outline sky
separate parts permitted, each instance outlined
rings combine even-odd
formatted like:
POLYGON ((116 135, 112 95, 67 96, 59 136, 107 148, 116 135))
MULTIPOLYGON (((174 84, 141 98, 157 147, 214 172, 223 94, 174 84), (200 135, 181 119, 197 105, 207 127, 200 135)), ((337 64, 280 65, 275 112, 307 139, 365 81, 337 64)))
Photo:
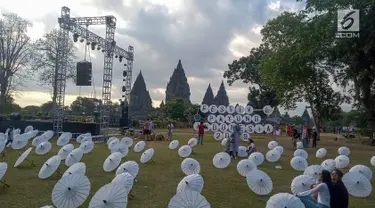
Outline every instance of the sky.
MULTIPOLYGON (((200 104, 209 82, 215 94, 223 80, 231 103, 234 104, 239 103, 244 105, 247 103, 248 85, 239 81, 231 86, 227 85, 223 75, 229 64, 234 60, 248 55, 251 48, 256 47, 261 43, 261 36, 260 31, 266 22, 284 11, 297 11, 304 7, 304 3, 293 0, 164 0, 35 0, 6 0, 0 2, 0 11, 5 12, 13 12, 32 22, 34 26, 27 31, 31 38, 36 39, 42 37, 44 33, 58 27, 57 22, 62 6, 70 7, 72 17, 98 16, 114 15, 117 19, 117 25, 115 37, 117 45, 125 49, 130 45, 134 46, 135 54, 135 60, 133 70, 133 83, 141 69, 154 106, 158 106, 165 97, 165 88, 180 58, 191 89, 191 102, 200 104)), ((94 87, 78 87, 68 81, 66 91, 65 104, 69 105, 78 95, 101 98, 101 91, 103 67, 103 54, 98 51, 91 51, 89 59, 93 62, 94 87)), ((23 85, 15 97, 16 102, 23 107, 29 105, 39 105, 51 100, 51 87, 43 85, 34 78, 23 85)), ((121 96, 122 76, 123 64, 114 59, 112 94, 112 100, 118 100, 121 96)), ((105 38, 105 25, 101 26, 89 26, 89 29, 105 38)), ((80 49, 77 53, 78 61, 84 60, 84 44, 78 42, 76 46, 80 49)), ((301 115, 305 108, 305 103, 299 103, 296 110, 289 112, 290 115, 301 115)), ((343 110, 350 111, 350 105, 343 105, 343 110)), ((332 87, 338 89, 337 85, 332 87)))

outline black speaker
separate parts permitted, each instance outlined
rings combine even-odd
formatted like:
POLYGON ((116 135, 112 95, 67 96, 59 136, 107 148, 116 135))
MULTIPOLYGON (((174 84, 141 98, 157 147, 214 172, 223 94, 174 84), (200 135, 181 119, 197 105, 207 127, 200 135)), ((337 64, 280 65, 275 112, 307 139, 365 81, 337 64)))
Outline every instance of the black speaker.
POLYGON ((92 64, 91 62, 83 61, 81 62, 77 62, 77 78, 76 85, 79 86, 91 86, 92 74, 92 64))

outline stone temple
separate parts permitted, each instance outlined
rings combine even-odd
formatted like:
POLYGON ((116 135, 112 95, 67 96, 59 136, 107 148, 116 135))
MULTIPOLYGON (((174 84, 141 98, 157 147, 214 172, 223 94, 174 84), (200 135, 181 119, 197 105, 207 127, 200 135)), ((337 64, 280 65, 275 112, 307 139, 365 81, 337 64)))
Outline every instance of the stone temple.
POLYGON ((166 91, 166 102, 168 102, 176 98, 180 98, 190 103, 190 95, 191 95, 190 91, 190 87, 187 80, 181 61, 180 59, 179 61, 176 68, 175 68, 170 80, 167 84, 166 91))
POLYGON ((229 98, 226 91, 223 80, 222 82, 217 93, 217 94, 214 99, 214 104, 218 106, 221 105, 228 106, 229 104, 229 98))
POLYGON ((150 96, 149 92, 146 87, 145 81, 143 77, 142 72, 140 72, 135 81, 132 89, 130 94, 129 115, 132 121, 133 120, 143 120, 147 118, 148 114, 152 113, 154 110, 152 106, 152 100, 150 96))

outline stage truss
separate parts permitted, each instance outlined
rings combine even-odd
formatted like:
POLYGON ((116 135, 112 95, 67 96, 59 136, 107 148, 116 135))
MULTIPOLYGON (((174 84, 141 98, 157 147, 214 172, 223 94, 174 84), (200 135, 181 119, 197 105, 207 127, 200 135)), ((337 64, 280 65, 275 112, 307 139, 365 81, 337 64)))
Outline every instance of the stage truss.
POLYGON ((134 57, 134 50, 133 46, 129 46, 127 50, 117 46, 114 39, 116 26, 116 19, 114 16, 80 17, 72 18, 70 15, 70 9, 67 7, 62 7, 61 12, 61 16, 58 21, 60 27, 57 57, 56 70, 57 70, 55 82, 57 93, 57 98, 54 104, 55 109, 53 122, 54 132, 57 134, 61 133, 63 129, 64 117, 64 105, 66 82, 67 60, 67 49, 70 32, 86 40, 86 43, 94 43, 95 47, 101 48, 104 55, 104 67, 103 74, 102 97, 100 127, 102 135, 106 135, 106 130, 109 126, 111 99, 112 75, 114 56, 120 60, 125 59, 127 60, 126 67, 127 74, 124 85, 126 89, 125 94, 125 103, 130 103, 130 96, 132 77, 132 72, 134 57), (87 29, 88 25, 106 25, 106 37, 104 38, 87 29))

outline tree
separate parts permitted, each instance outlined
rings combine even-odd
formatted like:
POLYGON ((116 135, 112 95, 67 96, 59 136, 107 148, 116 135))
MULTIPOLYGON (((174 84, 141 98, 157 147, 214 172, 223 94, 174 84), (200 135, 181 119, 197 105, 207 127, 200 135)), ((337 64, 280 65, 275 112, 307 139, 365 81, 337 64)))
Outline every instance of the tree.
POLYGON ((14 99, 9 93, 6 97, 5 103, 3 108, 3 112, 6 113, 17 113, 21 112, 21 108, 22 109, 18 104, 14 103, 14 99))
POLYGON ((186 113, 189 111, 185 111, 188 109, 193 105, 183 99, 177 98, 177 99, 173 99, 172 101, 166 103, 163 110, 168 118, 170 119, 182 121, 188 121, 188 118, 186 118, 186 113))
MULTIPOLYGON (((96 111, 98 110, 98 106, 99 106, 101 102, 99 99, 93 98, 81 97, 77 97, 76 100, 73 101, 70 106, 72 113, 76 115, 79 115, 83 113, 86 115, 91 115, 96 111)), ((113 110, 111 107, 111 111, 113 110)))
POLYGON ((53 105, 52 101, 47 101, 49 102, 43 103, 40 107, 40 109, 42 113, 51 113, 53 109, 53 105))
POLYGON ((3 112, 7 97, 11 91, 15 89, 15 86, 21 86, 23 80, 31 74, 29 70, 34 70, 38 68, 38 64, 33 61, 35 52, 32 42, 27 34, 27 29, 31 26, 30 22, 20 17, 16 14, 10 13, 3 13, 0 19, 0 112, 3 112))
POLYGON ((36 114, 40 112, 41 110, 42 109, 38 106, 30 105, 29 106, 25 106, 22 110, 24 112, 30 114, 36 114))
MULTIPOLYGON (((57 77, 57 72, 56 68, 57 64, 57 60, 59 37, 59 30, 53 28, 53 30, 45 34, 43 38, 37 40, 36 44, 36 48, 39 53, 37 57, 36 55, 37 60, 42 66, 39 72, 39 77, 40 83, 45 85, 49 85, 53 87, 52 102, 56 102, 57 92, 56 85, 54 83, 57 77)), ((67 76, 66 74, 67 79, 71 79, 75 80, 76 76, 76 71, 75 60, 76 58, 75 53, 77 50, 73 42, 70 38, 67 47, 67 76)))

